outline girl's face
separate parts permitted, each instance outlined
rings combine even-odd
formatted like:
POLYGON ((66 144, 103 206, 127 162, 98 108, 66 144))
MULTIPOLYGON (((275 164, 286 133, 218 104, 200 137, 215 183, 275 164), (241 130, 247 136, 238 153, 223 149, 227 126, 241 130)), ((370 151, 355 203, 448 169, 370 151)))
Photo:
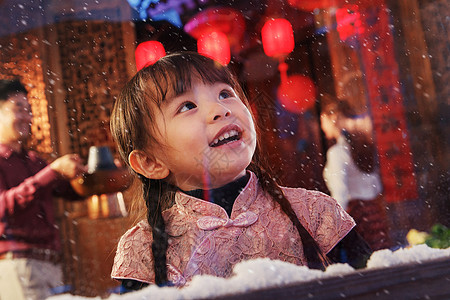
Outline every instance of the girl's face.
POLYGON ((162 114, 158 113, 156 117, 157 138, 163 147, 159 149, 150 149, 157 159, 163 162, 170 172, 166 180, 183 190, 208 189, 220 187, 244 175, 254 153, 256 145, 256 136, 254 123, 251 114, 236 93, 229 85, 224 83, 206 84, 199 80, 194 80, 190 91, 165 101, 160 107, 162 114))

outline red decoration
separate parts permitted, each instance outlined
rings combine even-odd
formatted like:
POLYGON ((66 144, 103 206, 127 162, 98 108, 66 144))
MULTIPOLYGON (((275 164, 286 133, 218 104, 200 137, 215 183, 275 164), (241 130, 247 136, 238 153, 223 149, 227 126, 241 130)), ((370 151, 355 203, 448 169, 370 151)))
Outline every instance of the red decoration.
POLYGON ((304 112, 314 106, 316 98, 316 89, 313 81, 309 77, 301 75, 296 74, 288 77, 284 81, 282 75, 282 81, 278 89, 277 94, 278 99, 285 110, 293 113, 300 114, 304 112))
MULTIPOLYGON (((327 9, 333 7, 340 7, 350 1, 344 0, 288 0, 289 5, 305 11, 313 11, 316 9, 327 9)), ((357 3, 361 6, 377 6, 383 4, 385 0, 358 0, 357 3)))
POLYGON ((230 46, 232 51, 238 53, 242 48, 242 41, 245 31, 245 19, 241 13, 231 8, 224 8, 212 8, 204 10, 196 15, 185 24, 184 29, 185 31, 196 39, 200 39, 201 37, 213 32, 221 32, 227 35, 230 46))
POLYGON ((344 41, 348 38, 355 35, 364 33, 364 27, 361 22, 361 18, 358 5, 346 5, 341 8, 337 9, 336 14, 337 30, 342 41, 344 41))
POLYGON ((137 72, 143 68, 148 65, 150 65, 154 63, 162 57, 166 55, 165 50, 163 46, 160 42, 156 41, 149 41, 140 43, 137 47, 135 51, 135 57, 137 72))
POLYGON ((288 54, 293 51, 295 45, 293 31, 292 26, 288 20, 280 18, 267 21, 264 25, 261 32, 262 36, 262 40, 264 51, 267 56, 276 57, 282 57, 288 54))
POLYGON ((333 5, 333 2, 341 2, 343 1, 331 0, 288 0, 289 5, 300 9, 306 11, 312 11, 316 9, 320 9, 329 7, 333 5))
POLYGON ((398 63, 394 56, 394 35, 390 26, 392 21, 385 4, 364 9, 360 11, 361 24, 365 27, 361 34, 355 37, 361 46, 359 51, 361 59, 361 64, 364 69, 367 80, 368 101, 374 122, 375 139, 379 157, 380 172, 383 185, 383 191, 384 199, 389 203, 418 199, 418 183, 415 173, 409 138, 409 131, 405 117, 404 98, 400 84, 398 63))
POLYGON ((197 44, 198 52, 203 55, 211 58, 215 60, 223 65, 227 65, 230 61, 231 58, 229 41, 227 37, 224 33, 220 32, 212 32, 203 36, 198 39, 197 44))

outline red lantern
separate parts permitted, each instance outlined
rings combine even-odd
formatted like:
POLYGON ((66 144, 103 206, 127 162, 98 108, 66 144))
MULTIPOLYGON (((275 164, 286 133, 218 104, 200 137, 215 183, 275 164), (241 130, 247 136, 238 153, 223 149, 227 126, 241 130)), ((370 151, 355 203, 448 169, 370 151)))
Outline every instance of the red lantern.
POLYGON ((277 95, 279 101, 284 109, 290 112, 298 114, 302 113, 314 106, 316 98, 316 89, 313 81, 309 77, 297 74, 297 75, 290 76, 284 81, 282 81, 280 87, 278 88, 277 95))
POLYGON ((264 51, 267 56, 276 57, 282 57, 288 54, 293 51, 295 43, 294 42, 294 38, 292 26, 288 20, 280 18, 281 19, 276 19, 267 21, 264 25, 261 32, 262 36, 262 40, 264 51))
POLYGON ((214 7, 202 11, 197 14, 185 24, 184 29, 186 32, 198 40, 198 39, 207 34, 213 32, 221 32, 227 35, 231 50, 234 53, 238 53, 243 47, 243 42, 242 42, 245 31, 245 20, 241 12, 231 8, 223 7, 218 8, 214 7))
POLYGON ((220 32, 212 32, 202 36, 198 39, 197 44, 198 52, 203 55, 213 59, 223 65, 227 65, 230 61, 231 58, 229 41, 227 37, 224 33, 220 32))
POLYGON ((150 65, 154 63, 162 57, 166 55, 164 47, 160 42, 156 41, 149 41, 141 43, 137 46, 135 52, 135 57, 137 72, 143 68, 148 65, 150 65))

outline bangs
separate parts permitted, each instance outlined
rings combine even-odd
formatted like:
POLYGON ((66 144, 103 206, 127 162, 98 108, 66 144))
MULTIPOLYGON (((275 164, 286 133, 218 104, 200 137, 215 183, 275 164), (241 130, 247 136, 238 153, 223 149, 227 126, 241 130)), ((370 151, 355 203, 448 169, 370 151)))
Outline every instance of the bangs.
POLYGON ((201 80, 204 84, 213 84, 219 82, 227 84, 240 93, 239 86, 228 69, 208 58, 197 55, 191 55, 187 52, 180 55, 173 56, 169 55, 162 58, 154 64, 146 68, 144 71, 149 77, 147 82, 155 88, 147 89, 155 93, 148 99, 153 99, 158 107, 164 102, 188 91, 192 89, 192 81, 197 79, 201 80))

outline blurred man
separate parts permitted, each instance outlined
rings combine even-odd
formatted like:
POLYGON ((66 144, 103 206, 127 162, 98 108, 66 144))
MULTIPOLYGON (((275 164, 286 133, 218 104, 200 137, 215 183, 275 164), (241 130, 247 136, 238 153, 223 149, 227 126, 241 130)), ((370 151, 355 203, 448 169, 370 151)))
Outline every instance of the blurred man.
POLYGON ((34 152, 26 149, 26 141, 30 135, 31 113, 31 108, 28 102, 26 88, 18 81, 0 80, 0 299, 44 299, 51 295, 51 289, 62 285, 62 272, 60 264, 60 238, 58 228, 55 223, 55 217, 53 205, 53 196, 59 196, 75 200, 81 198, 73 190, 68 181, 86 172, 86 167, 82 164, 78 155, 70 154, 58 158, 49 165, 34 152))

